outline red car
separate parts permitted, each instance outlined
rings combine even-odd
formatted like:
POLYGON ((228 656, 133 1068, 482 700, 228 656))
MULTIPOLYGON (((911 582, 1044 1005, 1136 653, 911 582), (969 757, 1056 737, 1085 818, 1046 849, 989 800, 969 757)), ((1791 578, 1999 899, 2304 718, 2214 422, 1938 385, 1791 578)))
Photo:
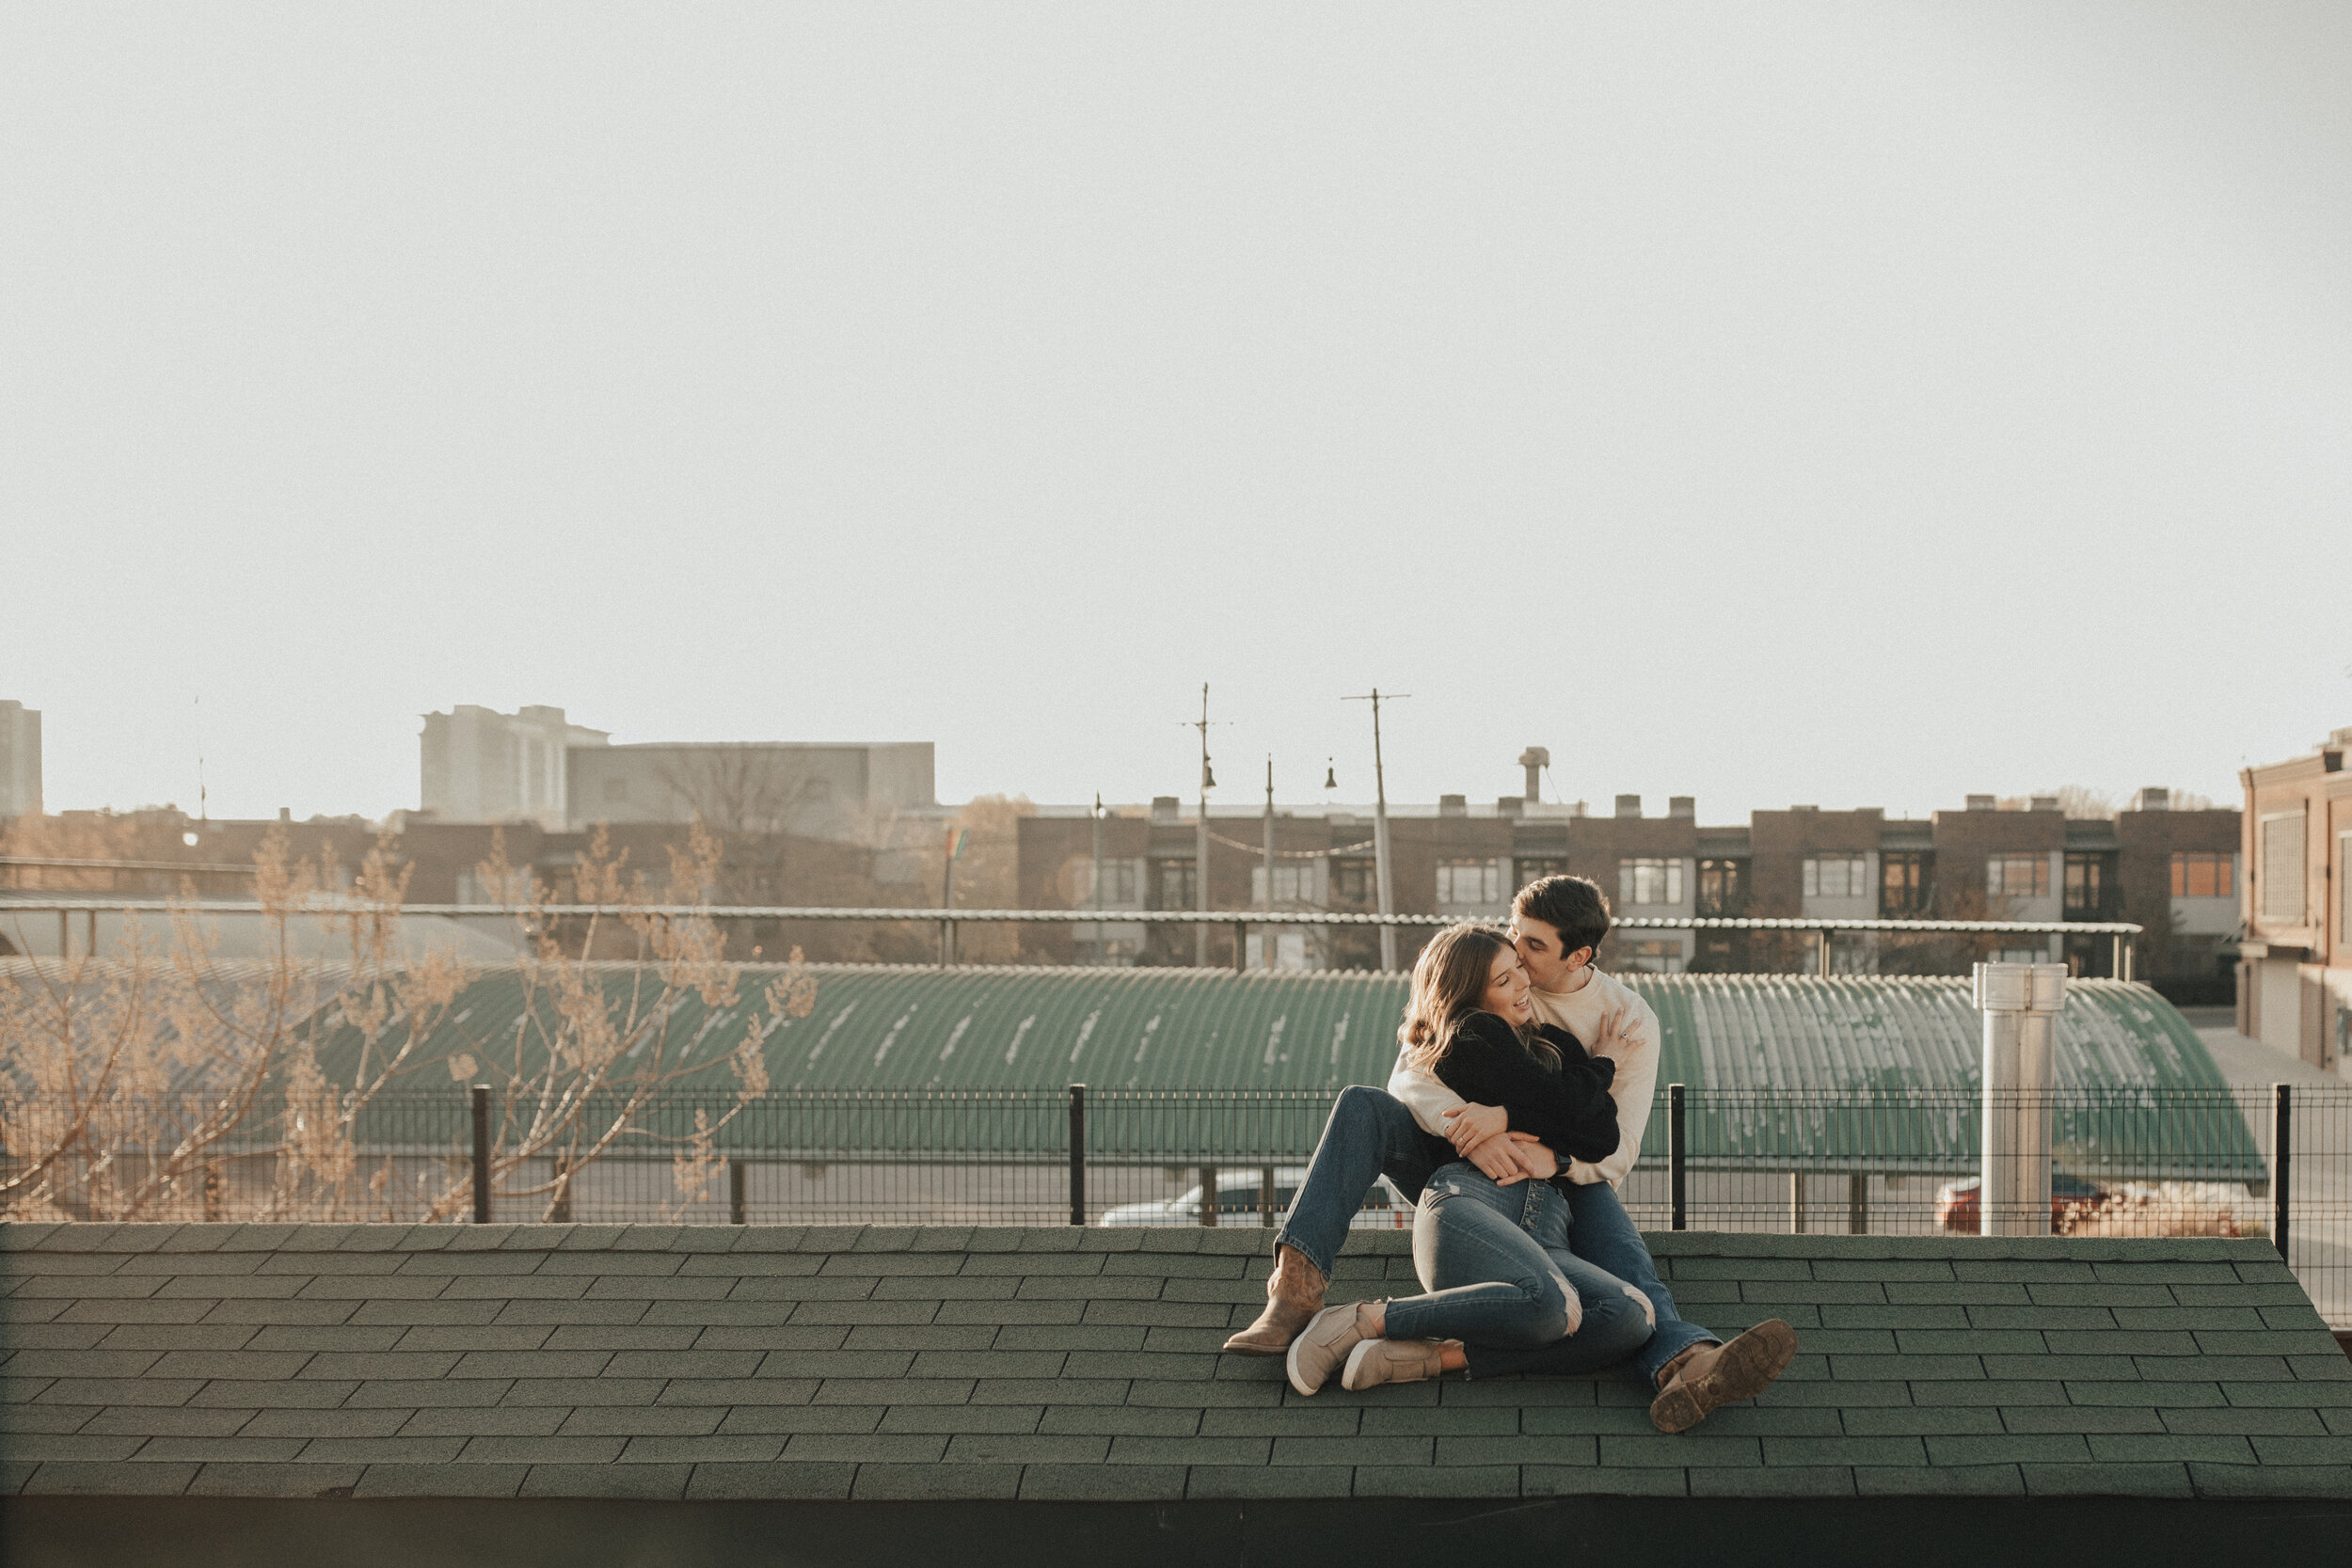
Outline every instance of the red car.
MULTIPOLYGON (((1937 1216, 1940 1227, 1947 1231, 1973 1235, 1980 1233, 1979 1196, 1980 1180, 1973 1178, 1943 1186, 1938 1193, 1937 1216)), ((2051 1233, 2061 1233, 2067 1215, 2096 1209, 2107 1191, 2098 1184, 2066 1173, 2052 1173, 2051 1233)))

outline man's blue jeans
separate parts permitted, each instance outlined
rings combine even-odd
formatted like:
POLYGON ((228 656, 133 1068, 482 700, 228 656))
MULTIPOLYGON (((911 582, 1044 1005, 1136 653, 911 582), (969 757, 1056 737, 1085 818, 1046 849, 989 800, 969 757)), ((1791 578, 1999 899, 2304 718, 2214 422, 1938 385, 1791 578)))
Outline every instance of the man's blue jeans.
MULTIPOLYGON (((1360 1085, 1344 1088, 1337 1098, 1305 1180, 1275 1237, 1276 1244, 1292 1244, 1328 1277, 1354 1217, 1377 1176, 1386 1173, 1408 1201, 1417 1202, 1432 1173, 1456 1157, 1448 1142, 1422 1132, 1402 1102, 1379 1089, 1360 1085)), ((1718 1336, 1680 1319, 1645 1244, 1612 1188, 1598 1182, 1571 1188, 1569 1250, 1644 1293, 1656 1312, 1656 1330, 1631 1361, 1654 1386, 1659 1369, 1695 1343, 1719 1342, 1718 1336)), ((1533 1364, 1506 1370, 1535 1371, 1560 1369, 1533 1364)), ((1510 1353, 1542 1361, 1544 1351, 1510 1353)))
MULTIPOLYGON (((1655 1314, 1655 1330, 1635 1354, 1630 1363, 1654 1389, 1662 1367, 1693 1345, 1722 1342, 1716 1334, 1680 1318, 1670 1291, 1659 1277, 1651 1255, 1613 1188, 1606 1183, 1571 1184, 1567 1190, 1570 1208, 1569 1247, 1577 1257, 1627 1283, 1648 1298, 1655 1314)), ((1525 1363, 1507 1369, 1528 1372, 1583 1370, 1581 1367, 1546 1365, 1547 1350, 1524 1354, 1525 1363)), ((1489 1372, 1504 1370, 1494 1357, 1495 1365, 1478 1370, 1489 1372)), ((1565 1361, 1569 1346, 1557 1347, 1565 1361)))
POLYGON ((1343 1089, 1335 1101, 1304 1180, 1274 1240, 1295 1248, 1328 1277, 1353 1221, 1378 1176, 1386 1173, 1408 1203, 1417 1203, 1431 1173, 1456 1157, 1449 1142, 1422 1132, 1402 1102, 1379 1089, 1359 1085, 1343 1089))

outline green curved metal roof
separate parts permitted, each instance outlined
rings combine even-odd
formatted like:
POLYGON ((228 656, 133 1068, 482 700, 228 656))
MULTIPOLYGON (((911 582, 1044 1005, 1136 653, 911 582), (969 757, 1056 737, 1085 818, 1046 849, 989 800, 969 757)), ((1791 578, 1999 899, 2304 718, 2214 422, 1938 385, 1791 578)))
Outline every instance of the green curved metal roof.
MULTIPOLYGON (((738 1004, 713 1012, 690 993, 664 1021, 673 1053, 717 1070, 749 1028, 761 1026, 771 1085, 778 1090, 1052 1090, 1076 1082, 1105 1089, 1315 1090, 1386 1082, 1406 990, 1404 976, 1358 972, 1264 973, 1139 969, 961 969, 815 965, 816 1004, 809 1017, 771 1022, 758 996, 769 971, 748 969, 738 1004)), ((1682 1082, 1717 1091, 1966 1089, 1976 1085, 1982 1031, 1964 979, 1937 977, 1635 974, 1622 977, 1657 1010, 1661 1027, 1661 1084, 1682 1082)), ((2094 980, 2072 984, 2058 1029, 2058 1079, 2064 1089, 2218 1088, 2223 1080, 2193 1030, 2169 1002, 2142 985, 2094 980)), ((427 1059, 468 1052, 492 1062, 510 1058, 526 992, 512 970, 478 976, 423 1052, 427 1059)), ((596 966, 612 995, 645 982, 642 970, 596 966)))
MULTIPOLYGON (((1211 971, 815 966, 816 1006, 806 1018, 771 1021, 760 997, 767 971, 748 971, 737 1004, 712 1011, 689 993, 660 1021, 669 1059, 692 1070, 680 1088, 731 1089, 724 1063, 751 1028, 759 1027, 773 1092, 727 1127, 728 1148, 913 1157, 1034 1156, 1067 1147, 1066 1085, 1085 1083, 1095 1099, 1088 1143, 1095 1157, 1301 1158, 1313 1148, 1332 1091, 1387 1080, 1406 979, 1364 972, 1242 974, 1211 971)), ((1976 1164, 1981 1024, 1964 980, 1937 976, 1625 975, 1661 1021, 1661 1085, 1689 1084, 1688 1154, 1694 1166, 1949 1171, 1976 1164)), ((2154 1176, 2254 1180, 2264 1173, 2246 1122, 2196 1034, 2171 1005, 2145 986, 2096 980, 2073 984, 2058 1020, 2054 1136, 2062 1166, 2154 1176)), ((521 1037, 526 991, 515 970, 478 976, 421 1054, 425 1062, 468 1052, 498 1081, 521 1037)), ((594 966, 610 997, 648 999, 646 970, 594 966)), ((674 1097, 645 1125, 667 1137, 691 1128, 691 1101, 674 1097)), ((429 1066, 420 1078, 449 1090, 453 1081, 429 1066)), ((322 1053, 330 1061, 351 1042, 328 1038, 322 1053)), ((1662 1152, 1662 1112, 1648 1140, 1662 1152)))

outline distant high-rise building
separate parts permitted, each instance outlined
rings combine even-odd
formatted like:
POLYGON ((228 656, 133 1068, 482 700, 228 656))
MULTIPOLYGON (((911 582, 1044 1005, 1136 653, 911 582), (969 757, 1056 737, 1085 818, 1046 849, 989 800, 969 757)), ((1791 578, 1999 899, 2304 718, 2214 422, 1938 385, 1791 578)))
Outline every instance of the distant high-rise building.
POLYGON ((461 822, 532 821, 551 830, 563 830, 568 817, 568 753, 576 749, 604 747, 609 733, 571 724, 561 707, 529 705, 510 715, 473 705, 457 705, 450 712, 426 714, 421 738, 421 803, 424 810, 448 820, 461 822))
POLYGON ((551 832, 582 831, 598 823, 681 825, 698 819, 724 833, 789 832, 811 837, 863 841, 903 813, 936 810, 931 742, 609 743, 609 733, 569 723, 562 707, 524 706, 512 715, 463 704, 449 712, 426 714, 421 737, 421 806, 450 823, 534 822, 551 832))
POLYGON ((41 714, 11 700, 0 700, 0 819, 22 815, 42 814, 41 714))

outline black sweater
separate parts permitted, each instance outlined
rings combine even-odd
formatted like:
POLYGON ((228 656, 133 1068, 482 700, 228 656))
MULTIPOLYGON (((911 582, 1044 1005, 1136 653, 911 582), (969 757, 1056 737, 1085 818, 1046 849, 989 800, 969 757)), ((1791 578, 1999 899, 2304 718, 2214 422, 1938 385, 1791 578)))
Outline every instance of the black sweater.
POLYGON ((1533 1133, 1560 1158, 1597 1163, 1616 1151, 1621 1133, 1616 1105, 1610 1092, 1616 1066, 1613 1059, 1592 1057, 1573 1035, 1553 1025, 1536 1025, 1534 1032, 1560 1053, 1561 1068, 1551 1069, 1530 1050, 1502 1018, 1483 1011, 1470 1014, 1457 1027, 1447 1053, 1430 1069, 1440 1082, 1469 1102, 1504 1107, 1510 1131, 1533 1133))

